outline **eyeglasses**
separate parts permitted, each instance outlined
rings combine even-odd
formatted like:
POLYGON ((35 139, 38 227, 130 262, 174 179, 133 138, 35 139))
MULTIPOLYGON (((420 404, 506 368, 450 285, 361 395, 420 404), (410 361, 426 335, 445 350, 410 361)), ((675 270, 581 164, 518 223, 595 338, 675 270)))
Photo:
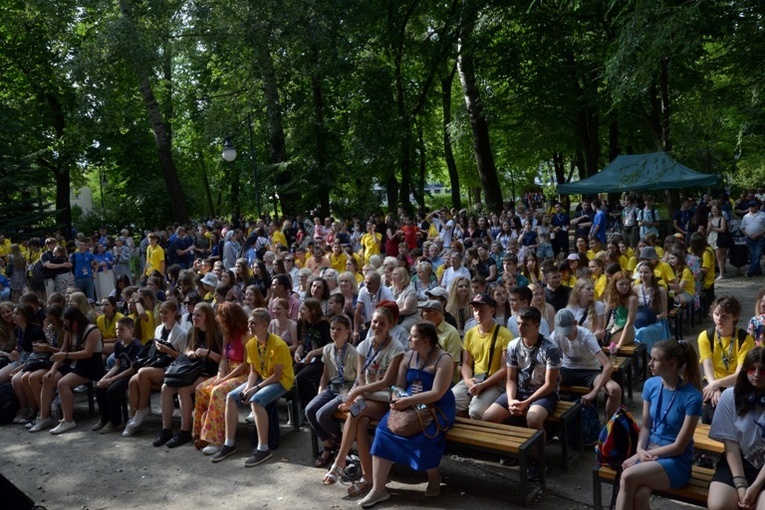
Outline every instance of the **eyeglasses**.
POLYGON ((760 375, 765 375, 765 367, 754 367, 754 366, 747 369, 746 373, 750 375, 754 375, 756 373, 760 375))
POLYGON ((185 300, 181 302, 185 305, 189 305, 192 304, 192 301, 188 300, 185 300))

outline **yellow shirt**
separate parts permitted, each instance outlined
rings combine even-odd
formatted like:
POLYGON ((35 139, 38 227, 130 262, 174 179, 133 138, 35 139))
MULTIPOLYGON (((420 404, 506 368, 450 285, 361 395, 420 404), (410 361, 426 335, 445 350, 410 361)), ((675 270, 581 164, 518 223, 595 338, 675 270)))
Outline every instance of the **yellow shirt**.
POLYGON ((748 353, 755 345, 754 339, 751 335, 747 335, 743 344, 739 347, 738 336, 738 328, 734 326, 734 331, 733 336, 723 337, 714 334, 714 350, 711 349, 710 340, 707 336, 707 331, 705 330, 700 333, 698 337, 698 342, 700 361, 702 362, 707 359, 711 359, 714 366, 714 376, 716 380, 726 377, 735 373, 738 366, 743 363, 748 353), (728 354, 730 348, 731 354, 727 369, 723 360, 723 354, 728 354), (731 348, 731 341, 735 342, 731 348))
POLYGON ((158 245, 156 246, 152 246, 150 245, 147 249, 147 267, 145 273, 148 277, 154 270, 160 271, 164 275, 164 271, 161 264, 165 261, 165 253, 162 247, 158 245))
MULTIPOLYGON (((148 318, 140 320, 140 336, 136 335, 137 338, 145 345, 154 338, 154 334, 156 327, 153 314, 150 310, 145 310, 146 317, 148 318)), ((139 320, 137 314, 130 314, 130 318, 132 318, 137 326, 139 325, 139 320)))
POLYGON ((666 284, 676 279, 675 273, 670 265, 663 261, 659 260, 654 270, 655 275, 662 281, 666 288, 666 284))
POLYGON ((704 251, 702 258, 702 267, 707 268, 707 272, 704 275, 703 279, 702 288, 705 290, 712 286, 715 280, 715 266, 716 260, 715 255, 711 247, 707 246, 704 251))
POLYGON ((247 362, 251 365, 251 369, 256 371, 261 379, 266 379, 273 375, 275 365, 282 365, 282 375, 278 382, 287 390, 291 390, 294 380, 294 373, 292 363, 292 357, 288 346, 279 336, 269 333, 268 337, 264 346, 260 345, 256 337, 251 338, 246 344, 247 362), (261 352, 264 358, 261 369, 261 352))
POLYGON ((348 257, 346 253, 342 252, 338 255, 333 252, 329 254, 330 266, 339 273, 345 272, 345 267, 348 257))
POLYGON ((117 312, 112 320, 108 320, 104 314, 97 317, 97 327, 101 333, 104 339, 113 339, 117 337, 116 330, 116 326, 118 321, 124 317, 124 315, 118 312, 117 312))
POLYGON ((480 334, 478 325, 466 331, 463 342, 463 349, 471 354, 473 358, 473 374, 486 374, 489 376, 495 373, 502 368, 501 361, 503 351, 506 350, 508 345, 513 338, 512 334, 506 327, 498 326, 499 329, 492 359, 491 367, 487 368, 490 356, 490 350, 494 332, 494 328, 484 335, 480 334))
POLYGON ((11 245, 12 244, 10 239, 7 238, 6 237, 2 243, 0 243, 0 257, 7 257, 10 251, 11 245))
POLYGON ((605 292, 608 284, 608 280, 605 274, 603 274, 596 278, 593 278, 594 284, 594 300, 602 301, 605 292))
POLYGON ((659 246, 656 246, 654 247, 658 257, 663 259, 665 252, 663 248, 659 246))
POLYGON ((693 296, 695 295, 695 280, 691 271, 688 267, 684 267, 680 280, 680 284, 683 291, 693 296))
POLYGON ((638 262, 638 258, 634 256, 630 256, 630 257, 627 264, 627 270, 631 272, 634 272, 637 266, 638 262))
POLYGON ((270 240, 273 247, 276 247, 276 245, 281 245, 285 247, 289 247, 288 246, 286 238, 282 232, 277 229, 272 235, 270 240))
POLYGON ((572 288, 574 287, 577 281, 577 277, 572 274, 571 274, 568 280, 563 280, 562 279, 561 284, 567 287, 572 288))
POLYGON ((381 245, 382 237, 381 233, 375 233, 374 237, 367 232, 360 237, 360 243, 363 249, 364 256, 363 265, 368 264, 371 256, 377 254, 381 253, 380 249, 381 245))
POLYGON ((619 262, 620 266, 623 271, 631 271, 629 268, 629 261, 627 257, 623 255, 619 255, 619 262))

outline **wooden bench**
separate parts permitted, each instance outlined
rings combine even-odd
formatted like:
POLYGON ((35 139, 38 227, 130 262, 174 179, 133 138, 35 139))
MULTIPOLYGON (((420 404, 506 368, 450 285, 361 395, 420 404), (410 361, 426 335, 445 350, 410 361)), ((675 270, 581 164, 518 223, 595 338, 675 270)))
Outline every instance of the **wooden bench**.
MULTIPOLYGON (((633 383, 631 366, 632 358, 623 356, 615 356, 615 370, 612 376, 613 380, 618 383, 622 391, 623 401, 633 402, 633 398, 632 381, 633 383), (623 397, 628 395, 628 399, 623 397)), ((589 393, 592 389, 588 387, 580 386, 560 386, 558 391, 562 394, 578 395, 580 396, 589 393)))
MULTIPOLYGON (((693 465, 691 479, 685 487, 663 491, 653 491, 654 495, 706 508, 707 503, 708 489, 715 470, 693 465)), ((608 467, 594 467, 593 472, 593 497, 595 510, 602 510, 602 482, 614 486, 616 477, 616 472, 608 467)), ((698 424, 694 433, 694 451, 718 454, 722 454, 724 450, 723 443, 709 438, 709 425, 698 424)))
MULTIPOLYGON (((524 506, 532 502, 546 485, 544 448, 545 444, 543 432, 534 429, 480 421, 467 418, 457 417, 454 426, 446 434, 447 449, 460 453, 467 452, 471 454, 475 452, 504 455, 513 455, 519 459, 519 470, 520 500, 524 506), (537 460, 539 469, 539 486, 531 487, 526 472, 533 458, 537 460)), ((561 412, 556 414, 559 421, 568 420, 571 415, 573 407, 561 406, 561 412)), ((319 455, 319 443, 318 438, 312 428, 312 449, 314 458, 319 455)), ((339 411, 334 416, 337 420, 346 421, 348 414, 339 411)), ((370 420, 370 431, 374 432, 380 421, 370 420)))
POLYGON ((634 343, 618 348, 617 355, 631 358, 632 362, 632 368, 634 376, 634 381, 645 381, 647 378, 647 371, 648 355, 646 345, 644 344, 633 342, 634 343))

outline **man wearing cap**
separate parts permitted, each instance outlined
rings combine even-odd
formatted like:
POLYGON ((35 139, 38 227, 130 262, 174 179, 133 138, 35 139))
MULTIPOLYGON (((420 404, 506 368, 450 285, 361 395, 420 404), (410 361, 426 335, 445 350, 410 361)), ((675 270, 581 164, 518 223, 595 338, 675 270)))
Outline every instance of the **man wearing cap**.
MULTIPOLYGON (((544 421, 555 409, 559 400, 558 389, 558 378, 561 365, 561 354, 559 348, 550 340, 539 334, 541 315, 538 309, 530 307, 521 311, 518 316, 519 337, 508 344, 506 355, 506 391, 502 392, 483 415, 484 421, 502 423, 514 418, 524 422, 526 426, 544 432, 544 421)), ((528 469, 528 477, 533 481, 539 477, 536 467, 533 463, 528 469)))
POLYGON ((765 244, 765 214, 760 209, 760 204, 758 200, 753 200, 748 203, 748 211, 741 220, 739 230, 745 235, 750 259, 750 266, 746 276, 748 277, 757 276, 762 274, 762 270, 760 262, 765 244))
POLYGON ((419 313, 423 320, 433 323, 436 327, 439 345, 450 355, 455 365, 453 382, 456 383, 459 379, 459 372, 458 367, 462 345, 460 337, 456 327, 449 324, 444 320, 444 309, 442 304, 439 300, 431 299, 418 304, 419 313))
POLYGON ((477 325, 466 332, 464 337, 461 369, 460 373, 462 380, 454 386, 452 390, 455 396, 457 413, 462 416, 468 415, 474 419, 482 419, 484 413, 503 391, 506 374, 504 363, 504 352, 512 337, 506 328, 495 323, 493 317, 496 301, 487 294, 478 294, 470 302, 477 325))
MULTIPOLYGON (((441 303, 443 309, 443 313, 444 321, 456 329, 457 325, 456 319, 448 312, 444 310, 448 300, 448 292, 444 288, 439 286, 432 289, 427 290, 425 294, 428 299, 432 299, 436 300, 441 303)), ((459 374, 459 369, 456 373, 459 374)))
MULTIPOLYGON (((642 249, 639 257, 639 261, 646 261, 652 265, 654 273, 659 280, 660 284, 666 287, 671 283, 677 281, 673 270, 669 264, 659 259, 655 249, 651 246, 647 246, 642 249)), ((635 279, 639 279, 639 275, 636 270, 633 276, 635 279)))
POLYGON ((593 390, 580 398, 583 405, 592 405, 597 403, 597 395, 603 389, 607 395, 606 406, 606 416, 612 416, 621 404, 621 388, 611 377, 614 371, 614 367, 600 346, 594 334, 585 328, 578 327, 577 322, 572 312, 565 308, 556 313, 553 340, 559 348, 562 354, 561 385, 566 386, 585 386, 593 390))

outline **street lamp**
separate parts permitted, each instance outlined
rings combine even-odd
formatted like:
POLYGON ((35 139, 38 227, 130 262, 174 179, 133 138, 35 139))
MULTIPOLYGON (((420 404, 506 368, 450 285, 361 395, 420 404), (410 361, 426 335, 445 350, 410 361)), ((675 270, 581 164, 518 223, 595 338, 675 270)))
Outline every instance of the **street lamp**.
POLYGON ((226 137, 225 140, 222 152, 222 158, 229 163, 234 161, 237 156, 237 152, 232 142, 230 137, 226 137))

